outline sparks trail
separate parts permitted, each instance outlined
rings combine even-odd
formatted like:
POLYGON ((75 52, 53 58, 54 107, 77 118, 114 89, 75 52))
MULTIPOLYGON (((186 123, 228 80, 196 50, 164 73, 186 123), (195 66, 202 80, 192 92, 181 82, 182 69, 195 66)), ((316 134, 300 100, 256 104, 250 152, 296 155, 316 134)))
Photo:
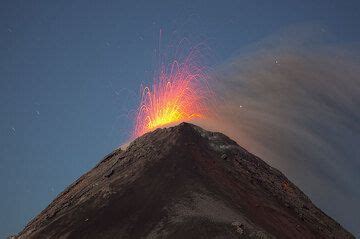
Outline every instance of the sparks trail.
POLYGON ((208 102, 213 98, 213 94, 208 84, 208 75, 205 68, 200 63, 200 52, 196 49, 192 49, 188 55, 182 61, 175 60, 169 65, 162 64, 159 73, 155 75, 152 87, 143 87, 140 104, 137 112, 133 136, 137 137, 158 127, 181 121, 188 121, 195 118, 204 118, 208 116, 209 112, 208 102))

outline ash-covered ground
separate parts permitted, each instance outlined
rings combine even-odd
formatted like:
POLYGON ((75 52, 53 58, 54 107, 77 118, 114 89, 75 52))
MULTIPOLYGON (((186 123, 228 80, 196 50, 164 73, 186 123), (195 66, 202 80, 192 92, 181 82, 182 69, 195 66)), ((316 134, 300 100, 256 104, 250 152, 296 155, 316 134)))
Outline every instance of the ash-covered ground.
POLYGON ((125 150, 117 149, 107 156, 93 169, 81 177, 63 192, 22 230, 16 238, 354 238, 350 233, 316 207, 306 195, 280 172, 243 148, 223 134, 206 131, 199 127, 188 123, 183 123, 178 126, 156 130, 146 134, 132 142, 125 150))

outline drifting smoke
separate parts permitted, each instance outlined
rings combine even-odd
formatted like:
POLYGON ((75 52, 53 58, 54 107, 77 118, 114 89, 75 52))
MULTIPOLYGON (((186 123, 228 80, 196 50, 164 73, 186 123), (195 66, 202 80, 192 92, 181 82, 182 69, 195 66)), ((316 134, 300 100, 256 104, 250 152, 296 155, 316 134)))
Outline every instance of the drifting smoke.
POLYGON ((208 88, 209 73, 201 65, 200 52, 193 49, 180 61, 173 61, 169 68, 162 65, 159 73, 155 75, 153 87, 144 89, 135 124, 134 136, 138 136, 153 129, 182 121, 190 121, 210 130, 223 132, 244 147, 280 170, 296 184, 323 210, 342 224, 356 235, 360 235, 360 220, 358 214, 360 210, 360 132, 360 70, 359 45, 341 45, 332 39, 332 44, 326 39, 323 29, 316 28, 309 31, 307 27, 301 29, 297 27, 262 41, 248 48, 237 57, 217 69, 212 77, 212 89, 208 88))
POLYGON ((206 128, 223 132, 253 153, 259 156, 273 166, 281 170, 303 190, 323 210, 338 220, 353 233, 359 234, 360 188, 360 66, 358 47, 352 46, 351 51, 338 44, 326 44, 317 36, 306 33, 299 37, 289 37, 289 35, 299 36, 298 32, 290 31, 278 37, 273 37, 255 45, 239 56, 217 70, 215 90, 220 102, 217 108, 218 115, 210 120, 195 122, 206 128))

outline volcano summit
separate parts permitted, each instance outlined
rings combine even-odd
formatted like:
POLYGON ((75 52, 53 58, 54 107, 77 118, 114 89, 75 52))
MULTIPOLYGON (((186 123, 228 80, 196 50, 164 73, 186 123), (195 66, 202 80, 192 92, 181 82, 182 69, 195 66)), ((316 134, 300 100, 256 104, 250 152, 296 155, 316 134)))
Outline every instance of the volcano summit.
POLYGON ((183 123, 174 127, 155 130, 138 138, 131 143, 126 150, 117 149, 107 156, 93 169, 81 177, 63 192, 44 210, 23 229, 16 238, 355 238, 313 204, 308 197, 281 173, 241 147, 237 143, 220 133, 208 132, 193 124, 183 123))

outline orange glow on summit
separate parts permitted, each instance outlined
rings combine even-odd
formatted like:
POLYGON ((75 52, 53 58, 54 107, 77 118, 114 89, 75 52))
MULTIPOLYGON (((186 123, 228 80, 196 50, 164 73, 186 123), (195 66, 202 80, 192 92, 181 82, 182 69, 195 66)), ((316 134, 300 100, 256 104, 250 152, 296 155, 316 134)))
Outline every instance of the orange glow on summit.
POLYGON ((205 68, 200 66, 198 57, 199 52, 193 49, 188 56, 182 61, 175 60, 168 66, 162 65, 160 71, 154 78, 154 82, 152 87, 143 87, 140 105, 137 112, 135 126, 133 136, 136 137, 162 126, 182 121, 188 121, 195 118, 205 118, 209 112, 207 104, 212 94, 207 82, 208 76, 206 73, 205 68))

